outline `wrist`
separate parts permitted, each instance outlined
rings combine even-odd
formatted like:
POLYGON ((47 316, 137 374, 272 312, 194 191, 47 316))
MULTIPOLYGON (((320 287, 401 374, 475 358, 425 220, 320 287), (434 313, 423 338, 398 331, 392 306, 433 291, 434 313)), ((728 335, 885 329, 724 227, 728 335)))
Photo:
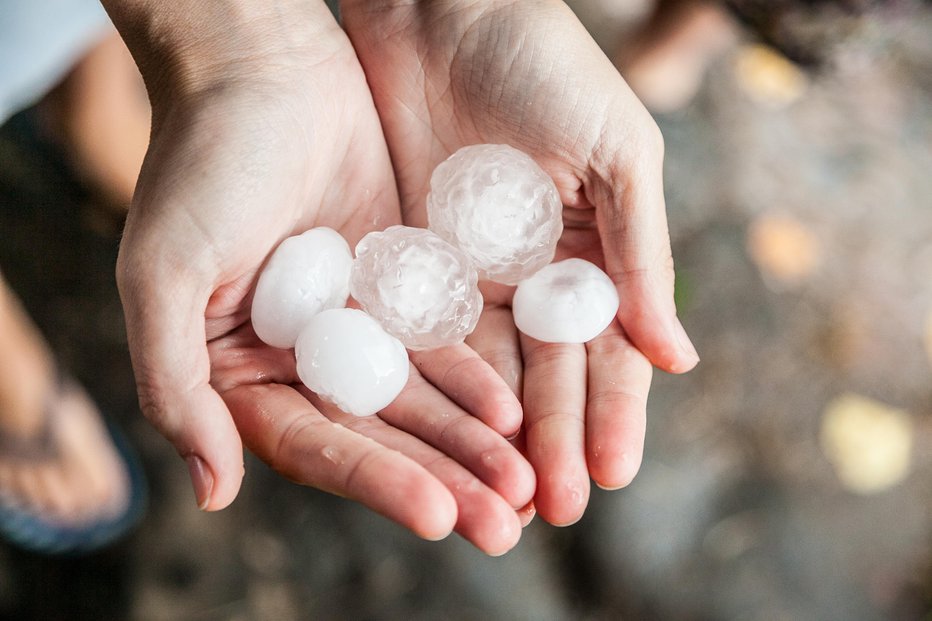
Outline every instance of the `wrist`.
POLYGON ((321 52, 321 41, 327 40, 326 33, 340 29, 321 0, 229 0, 222 2, 195 0, 101 0, 131 51, 145 81, 154 107, 158 107, 159 99, 184 97, 236 83, 290 81, 321 52))
POLYGON ((419 33, 428 37, 443 47, 455 46, 471 26, 485 17, 495 20, 533 11, 540 5, 556 1, 562 4, 561 0, 340 0, 340 10, 344 25, 354 42, 359 35, 376 47, 389 44, 391 35, 419 33))

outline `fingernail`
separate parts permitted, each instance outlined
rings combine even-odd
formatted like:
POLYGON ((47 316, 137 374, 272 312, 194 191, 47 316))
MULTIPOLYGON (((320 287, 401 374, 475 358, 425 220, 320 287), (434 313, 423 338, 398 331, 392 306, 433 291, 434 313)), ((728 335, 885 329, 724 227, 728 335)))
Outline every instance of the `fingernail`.
POLYGON ((186 459, 199 510, 205 510, 209 502, 214 481, 211 473, 202 459, 196 455, 189 455, 186 459))
POLYGON ((523 528, 524 527, 528 526, 534 518, 536 514, 536 509, 533 500, 517 511, 520 522, 523 528))
POLYGON ((698 361, 699 360, 699 356, 694 346, 688 336, 680 320, 677 317, 675 324, 675 331, 678 342, 682 352, 698 361))

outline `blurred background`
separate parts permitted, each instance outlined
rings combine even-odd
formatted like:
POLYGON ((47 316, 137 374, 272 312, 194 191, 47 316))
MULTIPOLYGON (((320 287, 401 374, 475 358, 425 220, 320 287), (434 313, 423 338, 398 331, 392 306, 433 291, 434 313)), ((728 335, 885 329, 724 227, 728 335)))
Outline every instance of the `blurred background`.
POLYGON ((677 305, 703 361, 683 378, 657 373, 650 398, 645 463, 632 486, 617 492, 594 490, 590 509, 578 524, 561 530, 535 520, 515 549, 502 558, 488 559, 457 537, 430 544, 352 503, 286 482, 250 456, 240 498, 226 511, 206 515, 195 508, 186 469, 170 447, 139 415, 113 273, 121 222, 148 122, 144 94, 123 52, 101 53, 112 39, 92 47, 104 60, 83 63, 41 103, 14 116, 0 130, 0 267, 65 366, 81 380, 106 414, 123 425, 141 454, 151 487, 148 514, 134 533, 111 549, 82 558, 48 559, 0 543, 0 619, 462 619, 815 620, 932 619, 932 109, 932 7, 918 1, 866 2, 576 0, 569 3, 655 114, 666 139, 666 194, 678 276, 677 305), (94 90, 107 114, 75 113, 81 88, 94 90))

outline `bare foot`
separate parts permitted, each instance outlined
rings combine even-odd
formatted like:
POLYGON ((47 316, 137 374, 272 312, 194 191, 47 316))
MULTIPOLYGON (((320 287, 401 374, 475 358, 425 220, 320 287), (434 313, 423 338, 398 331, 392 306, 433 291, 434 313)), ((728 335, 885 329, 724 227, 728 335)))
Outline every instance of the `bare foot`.
POLYGON ((698 92, 705 73, 712 62, 736 41, 736 30, 730 18, 721 8, 701 0, 663 0, 657 3, 656 11, 639 36, 629 43, 623 44, 615 56, 615 62, 630 86, 646 106, 653 112, 671 112, 685 107, 698 92))
POLYGON ((60 526, 78 527, 117 516, 129 505, 130 481, 126 470, 94 405, 77 383, 58 381, 53 361, 37 331, 4 283, 0 279, 0 499, 4 504, 28 512, 47 523, 60 526))

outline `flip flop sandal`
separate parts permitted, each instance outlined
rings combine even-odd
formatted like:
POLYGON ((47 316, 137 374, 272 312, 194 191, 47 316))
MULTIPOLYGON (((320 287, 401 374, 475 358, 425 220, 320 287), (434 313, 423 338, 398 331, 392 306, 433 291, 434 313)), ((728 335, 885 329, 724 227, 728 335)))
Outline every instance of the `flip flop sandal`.
MULTIPOLYGON (((79 555, 95 551, 115 541, 130 531, 143 515, 147 501, 147 487, 140 463, 126 438, 109 422, 107 428, 128 477, 130 492, 125 508, 117 515, 90 521, 77 526, 57 523, 49 520, 16 502, 10 495, 0 493, 0 535, 14 545, 32 552, 53 555, 79 555)), ((54 427, 59 413, 51 404, 47 406, 41 431, 32 438, 25 440, 0 432, 0 455, 25 463, 38 463, 59 458, 54 427)), ((74 381, 63 376, 58 379, 55 398, 80 389, 74 381)))

